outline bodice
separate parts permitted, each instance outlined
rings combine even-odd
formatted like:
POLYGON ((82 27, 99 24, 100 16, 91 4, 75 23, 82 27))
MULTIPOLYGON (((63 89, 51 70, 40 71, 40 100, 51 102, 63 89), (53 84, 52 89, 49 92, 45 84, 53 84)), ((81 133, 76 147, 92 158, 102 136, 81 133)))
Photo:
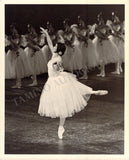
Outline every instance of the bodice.
MULTIPOLYGON (((49 61, 47 65, 48 67, 48 73, 49 77, 54 77, 59 75, 62 70, 61 71, 61 66, 59 70, 54 70, 56 69, 52 66, 55 64, 59 65, 60 67, 62 64, 62 60, 61 56, 60 56, 56 54, 57 55, 52 56, 51 60, 49 61)), ((54 52, 54 54, 55 54, 55 53, 54 52)))
POLYGON ((73 45, 75 46, 79 46, 80 44, 80 42, 77 36, 75 34, 74 36, 73 45))

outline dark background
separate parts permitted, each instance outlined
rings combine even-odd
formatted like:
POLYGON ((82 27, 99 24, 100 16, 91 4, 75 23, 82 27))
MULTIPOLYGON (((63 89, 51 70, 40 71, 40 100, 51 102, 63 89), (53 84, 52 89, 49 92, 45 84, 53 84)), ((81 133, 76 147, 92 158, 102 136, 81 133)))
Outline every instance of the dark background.
POLYGON ((97 15, 100 11, 101 13, 102 11, 104 20, 111 19, 111 12, 115 11, 118 16, 122 22, 124 19, 124 5, 25 5, 21 4, 23 5, 5 5, 5 30, 6 34, 10 34, 9 29, 9 25, 13 22, 17 24, 17 28, 20 34, 26 34, 27 24, 30 23, 36 28, 37 32, 39 32, 39 26, 47 27, 46 26, 46 22, 49 20, 53 25, 55 29, 60 29, 64 26, 62 26, 62 22, 65 18, 69 18, 71 24, 76 23, 78 14, 79 16, 80 14, 86 23, 87 24, 91 24, 96 23, 97 15))

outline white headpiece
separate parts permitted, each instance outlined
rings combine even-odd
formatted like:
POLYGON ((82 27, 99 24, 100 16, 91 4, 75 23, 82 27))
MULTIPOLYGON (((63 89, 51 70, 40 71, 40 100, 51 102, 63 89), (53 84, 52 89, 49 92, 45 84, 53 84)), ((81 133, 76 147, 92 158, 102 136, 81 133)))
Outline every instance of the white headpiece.
POLYGON ((75 27, 77 28, 79 26, 76 24, 74 24, 69 27, 72 29, 75 27))

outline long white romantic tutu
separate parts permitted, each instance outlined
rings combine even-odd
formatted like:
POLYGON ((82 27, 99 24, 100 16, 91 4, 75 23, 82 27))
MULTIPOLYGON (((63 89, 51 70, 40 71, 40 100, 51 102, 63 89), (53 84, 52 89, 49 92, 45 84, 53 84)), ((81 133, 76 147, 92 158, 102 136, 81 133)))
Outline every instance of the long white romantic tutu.
POLYGON ((75 75, 70 73, 64 72, 60 72, 59 75, 55 76, 49 77, 44 87, 40 98, 40 102, 38 112, 41 116, 45 116, 54 118, 59 117, 70 117, 75 113, 80 111, 85 108, 90 97, 92 90, 93 89, 81 83, 76 79, 75 75))
POLYGON ((101 44, 99 41, 99 39, 97 36, 93 41, 94 44, 96 48, 96 50, 98 54, 99 58, 99 64, 103 64, 114 63, 118 62, 119 58, 119 51, 115 43, 109 39, 107 40, 102 40, 101 44))
POLYGON ((15 64, 12 58, 12 53, 11 55, 10 49, 7 53, 6 55, 5 53, 5 79, 14 79, 16 76, 15 68, 15 64))
POLYGON ((20 56, 17 56, 16 51, 12 50, 10 50, 8 51, 6 56, 5 57, 5 78, 8 79, 23 78, 24 78, 25 74, 25 62, 23 56, 24 58, 24 52, 20 47, 17 51, 19 55, 20 56))
POLYGON ((48 46, 49 45, 46 45, 41 48, 43 49, 41 49, 44 60, 44 73, 47 73, 48 71, 47 64, 49 60, 50 60, 52 55, 50 50, 48 46))
POLYGON ((37 51, 34 52, 33 49, 29 48, 31 47, 26 47, 25 50, 26 54, 26 58, 29 60, 27 60, 29 64, 30 67, 31 65, 31 73, 34 74, 34 71, 36 75, 38 75, 42 73, 45 73, 46 71, 45 58, 44 60, 43 54, 41 50, 37 51))
POLYGON ((124 58, 124 35, 123 38, 122 36, 123 40, 117 37, 115 37, 111 35, 110 37, 109 35, 110 40, 115 43, 118 48, 119 58, 119 62, 124 62, 125 61, 124 58))
POLYGON ((73 43, 74 47, 73 54, 72 65, 73 63, 73 70, 78 70, 79 68, 79 70, 83 68, 83 56, 81 48, 81 42, 79 40, 75 39, 73 43))
POLYGON ((84 42, 81 42, 81 49, 82 47, 81 51, 82 49, 83 59, 83 66, 87 66, 89 68, 93 68, 97 66, 99 62, 99 59, 98 54, 96 50, 95 46, 91 39, 88 39, 87 44, 88 42, 87 46, 84 42))
POLYGON ((73 66, 74 68, 73 63, 74 50, 71 46, 67 46, 66 44, 66 50, 63 56, 62 57, 64 69, 71 72, 73 71, 73 66))

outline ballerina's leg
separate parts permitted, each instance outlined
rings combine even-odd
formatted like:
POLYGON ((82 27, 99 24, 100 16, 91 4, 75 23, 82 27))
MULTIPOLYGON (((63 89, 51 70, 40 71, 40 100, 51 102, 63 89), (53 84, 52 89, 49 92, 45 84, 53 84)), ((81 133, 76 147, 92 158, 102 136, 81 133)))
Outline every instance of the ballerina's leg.
POLYGON ((24 71, 22 62, 20 52, 19 55, 16 57, 15 62, 15 66, 16 80, 16 85, 11 88, 21 88, 21 80, 24 76, 24 71))
POLYGON ((65 130, 64 128, 65 120, 67 118, 61 118, 60 116, 59 126, 58 131, 58 135, 59 139, 62 139, 63 138, 63 134, 65 130))
POLYGON ((114 74, 120 74, 120 62, 116 62, 115 65, 115 71, 110 73, 114 74))
POLYGON ((120 72, 123 72, 122 66, 122 62, 121 61, 119 68, 120 72))
POLYGON ((93 90, 92 89, 91 94, 100 95, 104 95, 108 94, 108 91, 106 90, 99 90, 95 91, 93 90))
POLYGON ((87 71, 87 67, 85 67, 81 70, 83 70, 83 76, 78 79, 88 79, 87 71))
POLYGON ((35 56, 35 54, 32 58, 31 56, 31 64, 33 69, 32 72, 33 70, 32 76, 32 80, 33 80, 32 84, 27 85, 29 86, 33 86, 37 85, 37 80, 36 69, 35 64, 36 64, 35 60, 36 62, 35 56))
POLYGON ((101 64, 100 67, 100 74, 97 74, 97 76, 105 77, 105 64, 101 64))

